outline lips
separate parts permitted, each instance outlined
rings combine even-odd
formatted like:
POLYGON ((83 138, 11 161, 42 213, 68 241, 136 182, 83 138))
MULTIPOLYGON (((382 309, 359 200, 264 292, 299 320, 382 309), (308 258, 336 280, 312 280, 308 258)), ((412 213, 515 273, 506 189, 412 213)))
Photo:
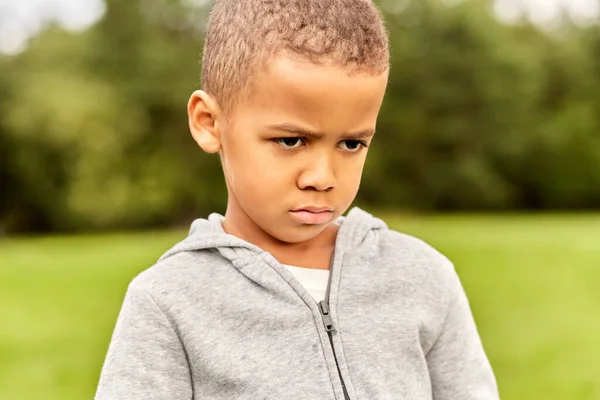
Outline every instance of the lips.
POLYGON ((306 211, 314 213, 327 212, 333 212, 333 208, 326 206, 304 206, 292 211, 293 212, 302 211, 306 211))
POLYGON ((297 221, 303 224, 316 225, 325 223, 331 220, 333 213, 333 209, 329 207, 325 206, 306 206, 290 211, 290 215, 297 221))

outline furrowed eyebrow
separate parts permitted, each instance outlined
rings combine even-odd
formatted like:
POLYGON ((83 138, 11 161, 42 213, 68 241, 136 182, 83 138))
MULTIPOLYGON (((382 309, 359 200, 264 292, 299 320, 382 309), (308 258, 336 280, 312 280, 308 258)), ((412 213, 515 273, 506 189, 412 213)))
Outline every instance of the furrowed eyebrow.
MULTIPOLYGON (((317 139, 321 138, 326 135, 322 134, 324 133, 314 132, 292 124, 284 123, 282 124, 271 125, 267 127, 270 130, 283 131, 289 133, 294 134, 313 139, 317 139)), ((370 137, 375 134, 375 130, 364 130, 366 131, 361 131, 341 134, 341 137, 345 139, 358 139, 370 137)))
POLYGON ((295 125, 287 123, 272 125, 266 127, 270 130, 283 131, 289 133, 298 135, 310 138, 317 139, 323 137, 324 135, 320 133, 311 131, 295 125))
POLYGON ((362 131, 351 133, 345 134, 342 136, 346 139, 359 139, 371 137, 375 135, 375 130, 368 130, 364 131, 362 131))

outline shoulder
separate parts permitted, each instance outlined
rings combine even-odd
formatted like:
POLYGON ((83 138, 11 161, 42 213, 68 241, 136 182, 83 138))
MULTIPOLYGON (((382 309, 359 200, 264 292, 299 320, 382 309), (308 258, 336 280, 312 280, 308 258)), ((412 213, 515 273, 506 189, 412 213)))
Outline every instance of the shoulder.
POLYGON ((379 250, 381 254, 390 255, 401 258, 408 261, 415 262, 425 263, 425 265, 437 265, 441 268, 453 268, 450 260, 443 254, 424 240, 392 229, 387 228, 380 230, 379 241, 379 250))
POLYGON ((436 292, 445 291, 453 280, 456 274, 453 263, 443 254, 428 243, 419 238, 387 228, 379 230, 378 251, 380 261, 400 271, 403 281, 414 283, 436 292))
POLYGON ((197 292, 205 286, 210 285, 216 268, 224 263, 224 258, 216 251, 202 250, 200 251, 182 251, 165 258, 161 257, 155 264, 141 272, 133 278, 129 285, 128 291, 143 291, 148 293, 158 305, 166 311, 174 305, 181 304, 189 293, 197 292))

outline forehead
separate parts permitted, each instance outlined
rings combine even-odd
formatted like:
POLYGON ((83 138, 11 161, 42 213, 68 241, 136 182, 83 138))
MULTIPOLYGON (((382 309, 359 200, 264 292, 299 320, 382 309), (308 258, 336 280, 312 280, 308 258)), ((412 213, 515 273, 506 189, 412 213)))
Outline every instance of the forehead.
POLYGON ((320 131, 355 130, 359 128, 369 128, 374 126, 384 96, 387 83, 388 71, 378 74, 364 73, 351 73, 346 69, 326 64, 317 64, 304 60, 282 56, 274 59, 258 71, 254 76, 251 90, 246 99, 240 102, 236 108, 242 113, 251 113, 256 118, 267 119, 271 122, 298 122, 320 131))

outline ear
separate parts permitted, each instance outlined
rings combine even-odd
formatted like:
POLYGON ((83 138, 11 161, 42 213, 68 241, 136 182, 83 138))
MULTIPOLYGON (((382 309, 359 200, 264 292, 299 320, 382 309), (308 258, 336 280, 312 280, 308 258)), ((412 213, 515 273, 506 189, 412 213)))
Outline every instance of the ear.
POLYGON ((204 91, 198 90, 192 94, 188 103, 188 115, 190 131, 194 139, 203 150, 208 153, 217 153, 221 148, 221 141, 219 129, 219 118, 221 114, 217 102, 204 91))

